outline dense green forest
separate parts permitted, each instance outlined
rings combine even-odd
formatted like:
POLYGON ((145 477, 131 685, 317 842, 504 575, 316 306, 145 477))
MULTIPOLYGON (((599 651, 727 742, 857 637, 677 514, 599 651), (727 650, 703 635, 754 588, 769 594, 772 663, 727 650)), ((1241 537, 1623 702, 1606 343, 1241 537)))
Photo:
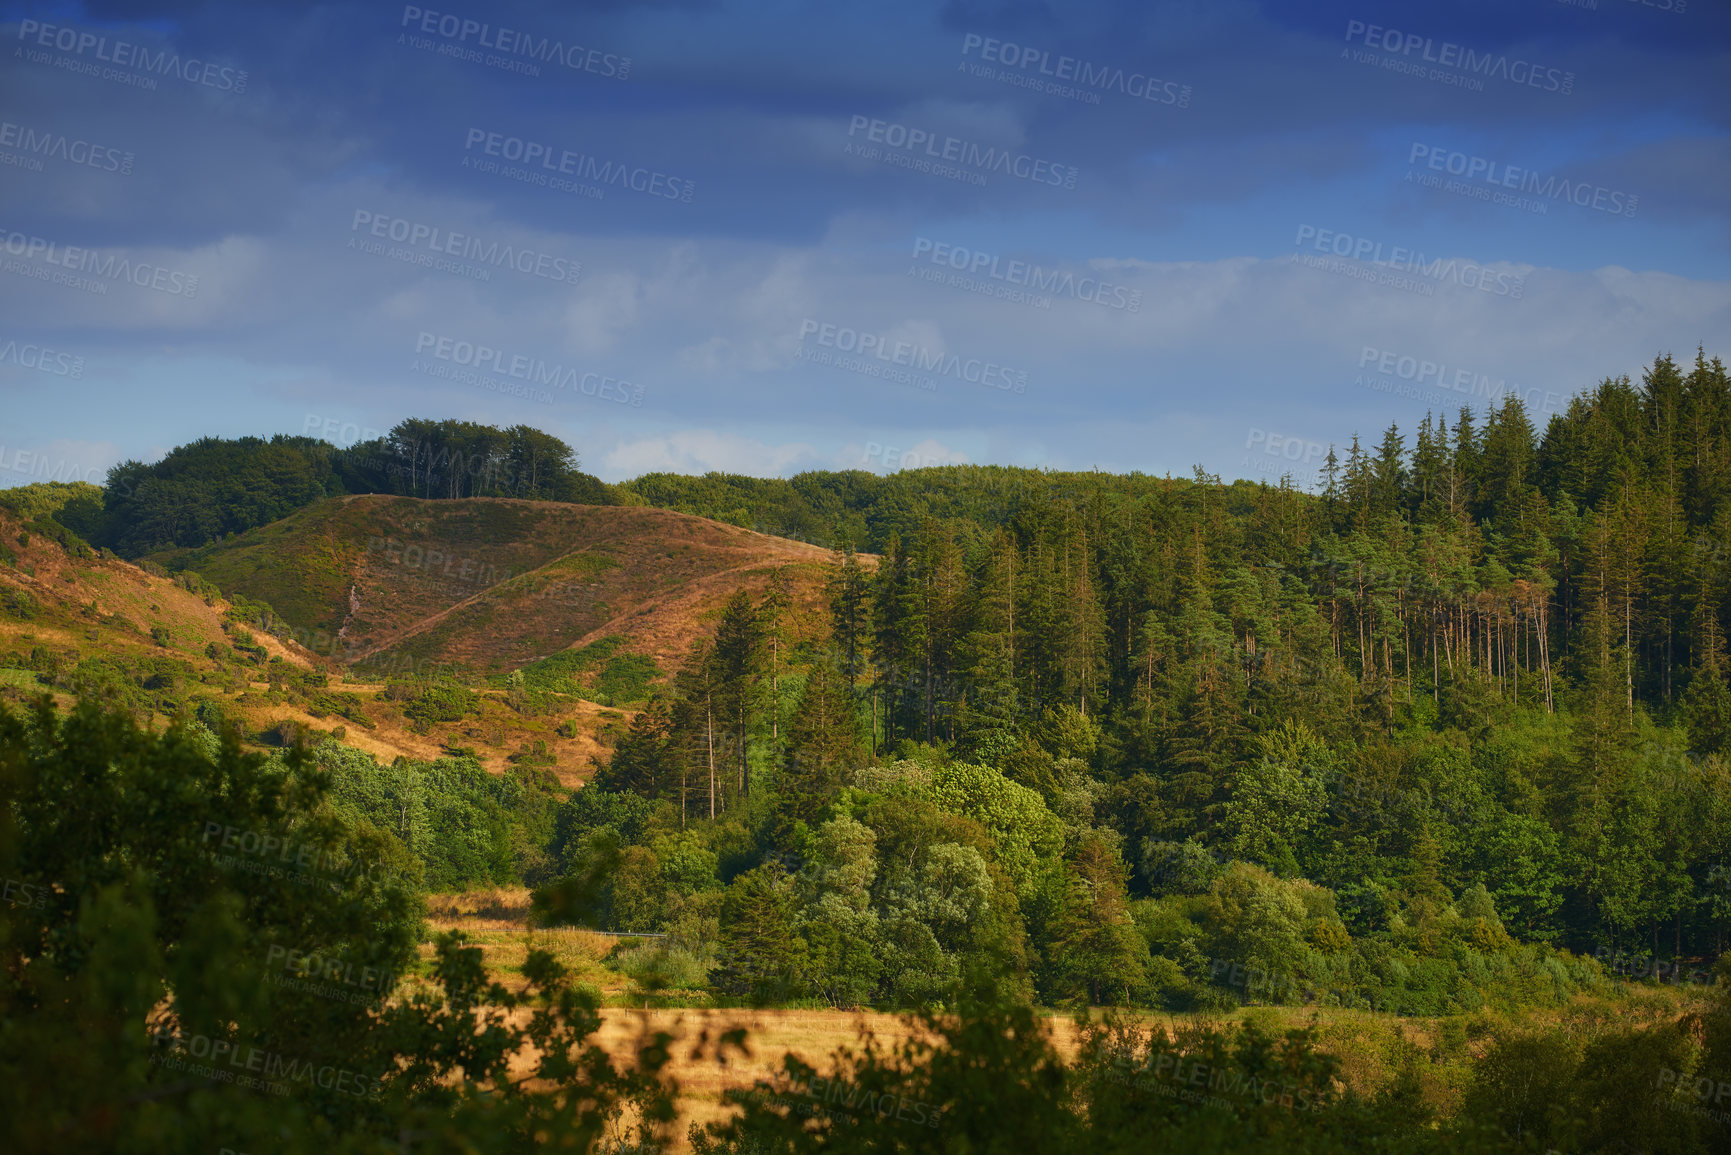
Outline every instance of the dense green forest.
MULTIPOLYGON (((894 921, 927 874, 975 902, 953 942, 920 936, 920 974, 952 969, 993 935, 1042 1000, 1206 1002, 1221 957, 1255 966, 1284 997, 1446 1008, 1539 967, 1563 990, 1579 980, 1547 948, 1699 974, 1726 946, 1731 800, 1721 756, 1727 733, 1725 533, 1731 529, 1731 391, 1720 363, 1700 358, 1688 373, 1660 358, 1638 386, 1617 379, 1578 399, 1538 439, 1515 398, 1486 417, 1423 422, 1409 451, 1395 428, 1368 454, 1354 441, 1320 497, 1277 487, 940 469, 926 503, 870 502, 864 538, 882 551, 874 574, 841 552, 832 591, 833 632, 790 723, 768 689, 776 607, 734 602, 707 651, 693 657, 668 700, 647 711, 591 789, 626 792, 677 807, 680 826, 717 816, 711 848, 726 861, 735 842, 767 856, 722 901, 723 973, 742 991, 755 964, 729 924, 755 924, 764 954, 814 920, 810 973, 778 974, 782 995, 846 990, 844 999, 915 999, 896 977, 897 927, 941 925, 926 914, 894 921), (1281 910, 1266 944, 1234 930, 1232 912, 1281 910), (852 944, 836 912, 838 900, 871 932, 852 944), (856 878, 841 899, 816 879, 856 878)), ((812 489, 809 477, 759 484, 761 527, 812 489)), ((672 925, 693 896, 666 892, 645 925, 672 925)), ((750 486, 712 477, 689 485, 725 505, 750 486)), ((635 847, 648 870, 653 831, 635 847)))

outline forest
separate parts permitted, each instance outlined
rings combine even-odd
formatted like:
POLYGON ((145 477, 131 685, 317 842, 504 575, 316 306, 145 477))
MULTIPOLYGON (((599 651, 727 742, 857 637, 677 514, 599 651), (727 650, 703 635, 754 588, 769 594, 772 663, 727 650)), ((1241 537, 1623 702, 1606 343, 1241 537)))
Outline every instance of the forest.
MULTIPOLYGON (((658 803, 660 818, 629 822, 584 799, 584 828, 616 834, 624 847, 605 916, 663 930, 705 905, 678 867, 694 828, 720 863, 720 982, 737 990, 879 1002, 931 997, 909 985, 995 950, 1038 1000, 1208 1005, 1242 964, 1278 998, 1431 1010, 1470 1005, 1491 988, 1573 990, 1580 956, 1698 981, 1726 946, 1731 807, 1722 754, 1731 718, 1725 643, 1731 398, 1722 364, 1700 355, 1687 373, 1661 357, 1637 384, 1615 379, 1576 399, 1539 438, 1515 398, 1485 416, 1421 422, 1410 449, 1394 427, 1368 452, 1354 438, 1319 496, 1271 486, 941 469, 922 509, 887 494, 864 508, 862 539, 879 553, 870 573, 842 540, 830 593, 831 639, 806 660, 798 705, 782 703, 777 606, 737 598, 665 698, 652 704, 586 791, 658 803), (804 927, 808 962, 763 973, 804 927)), ((691 511, 745 501, 759 527, 815 508, 805 476, 786 484, 710 478, 627 487, 691 511)))

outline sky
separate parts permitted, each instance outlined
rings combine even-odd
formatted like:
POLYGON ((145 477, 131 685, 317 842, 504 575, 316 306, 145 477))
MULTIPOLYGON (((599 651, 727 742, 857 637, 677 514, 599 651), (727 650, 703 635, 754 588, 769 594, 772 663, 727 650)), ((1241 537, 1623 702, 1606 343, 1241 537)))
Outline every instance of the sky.
POLYGON ((1639 376, 1657 354, 1731 356, 1731 10, 1720 0, 1369 2, 696 2, 330 4, 103 1, 0 6, 0 486, 84 478, 205 436, 308 434, 349 445, 413 416, 534 425, 570 442, 586 470, 614 482, 655 470, 786 476, 808 469, 895 469, 959 462, 1260 479, 1313 487, 1326 451, 1443 413, 1519 395, 1537 425, 1605 377, 1639 376))

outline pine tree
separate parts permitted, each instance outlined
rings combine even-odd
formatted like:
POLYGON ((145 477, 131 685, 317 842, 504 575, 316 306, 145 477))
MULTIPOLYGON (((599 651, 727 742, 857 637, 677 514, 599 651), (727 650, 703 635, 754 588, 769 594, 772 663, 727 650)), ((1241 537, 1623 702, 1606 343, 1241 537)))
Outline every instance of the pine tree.
POLYGON ((1021 564, 1015 542, 1006 530, 999 528, 994 537, 991 550, 981 568, 967 617, 972 626, 958 649, 958 666, 966 675, 966 710, 970 730, 1008 730, 1018 718, 1016 630, 1017 583, 1021 564))
POLYGON ((870 584, 850 541, 845 539, 836 554, 833 573, 826 587, 833 638, 840 652, 843 671, 852 687, 866 666, 870 632, 871 596, 870 584))
POLYGON ((1370 506, 1377 515, 1394 514, 1400 510, 1404 500, 1407 482, 1404 440, 1396 424, 1391 424, 1384 434, 1371 467, 1371 483, 1370 506))
POLYGON ((1361 530, 1369 524, 1374 490, 1373 477, 1369 459, 1362 449, 1356 432, 1349 448, 1344 475, 1344 492, 1351 525, 1361 530))
POLYGON ((1479 445, 1476 462, 1478 472, 1475 511, 1480 519, 1500 522, 1514 516, 1524 502, 1535 470, 1536 454, 1533 429, 1520 396, 1511 393, 1505 397, 1501 407, 1492 411, 1479 445))
POLYGON ((718 714, 727 735, 730 756, 737 759, 739 793, 748 798, 750 790, 748 751, 753 726, 761 707, 761 652, 764 636, 762 624, 748 594, 743 589, 736 592, 725 608, 717 629, 711 660, 714 670, 714 693, 718 714))
POLYGON ((1458 412, 1455 430, 1448 502, 1449 515, 1458 521, 1464 518, 1476 492, 1476 483, 1478 475, 1479 447, 1471 408, 1463 406, 1458 412))
POLYGON ((892 743, 899 737, 918 733, 922 713, 921 670, 927 646, 924 600, 920 595, 918 562, 904 549, 900 536, 891 532, 871 587, 871 622, 876 698, 882 702, 884 741, 892 743))
POLYGON ((780 740, 780 710, 781 670, 785 645, 786 614, 793 601, 785 568, 777 568, 770 575, 764 599, 758 611, 764 642, 770 647, 770 674, 769 699, 771 710, 771 749, 778 748, 780 740))
POLYGON ((1697 657, 1681 705, 1692 748, 1702 756, 1721 753, 1731 739, 1731 691, 1726 682, 1727 664, 1725 634, 1720 619, 1720 599, 1715 581, 1704 575, 1699 581, 1691 633, 1697 657))
POLYGON ((839 667, 821 658, 811 666, 797 710, 790 724, 786 779, 789 788, 808 797, 824 797, 840 786, 844 772, 860 764, 863 758, 856 704, 839 667))
POLYGON ((1441 503, 1442 494, 1446 491, 1448 445, 1446 424, 1433 420, 1433 416, 1428 412, 1419 425, 1412 457, 1410 473, 1412 491, 1406 508, 1414 515, 1427 520, 1433 518, 1441 503))
MULTIPOLYGON (((927 743, 938 737, 939 719, 948 721, 961 689, 954 676, 957 645, 961 637, 968 582, 960 550, 948 528, 929 518, 923 523, 918 544, 919 600, 917 619, 924 624, 920 657, 922 733, 927 743)), ((946 736, 954 739, 953 725, 946 736)))
POLYGON ((716 684, 712 642, 704 637, 694 643, 681 670, 675 676, 676 699, 673 710, 673 731, 681 747, 680 767, 682 771, 680 798, 682 827, 685 823, 691 791, 689 767, 702 767, 706 776, 708 816, 713 820, 718 814, 718 768, 716 760, 716 684))
POLYGON ((1086 716, 1090 698, 1095 699, 1095 709, 1099 709, 1098 692, 1105 673, 1105 622, 1091 573, 1092 563, 1085 536, 1078 535, 1067 544, 1062 565, 1064 597, 1061 602, 1061 622, 1058 642, 1059 660, 1059 692, 1066 701, 1073 701, 1086 716))
POLYGON ((1331 442, 1321 472, 1323 502, 1327 524, 1331 531, 1338 531, 1341 527, 1339 516, 1339 508, 1343 500, 1343 492, 1340 481, 1340 462, 1335 446, 1331 442))
POLYGON ((595 788, 610 791, 630 791, 651 799, 679 797, 684 773, 674 736, 674 716, 668 700, 656 694, 634 720, 629 732, 616 748, 608 765, 597 773, 591 781, 595 788))

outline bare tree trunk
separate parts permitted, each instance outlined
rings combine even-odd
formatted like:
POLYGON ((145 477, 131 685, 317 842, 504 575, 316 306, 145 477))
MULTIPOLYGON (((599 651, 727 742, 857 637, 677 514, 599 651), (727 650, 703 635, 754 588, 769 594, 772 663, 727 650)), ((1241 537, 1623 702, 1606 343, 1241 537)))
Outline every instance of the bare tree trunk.
POLYGON ((1540 659, 1543 671, 1547 713, 1554 713, 1554 703, 1552 693, 1552 684, 1548 637, 1548 599, 1540 603, 1539 612, 1539 631, 1540 659))
POLYGON ((1628 709, 1632 716, 1633 703, 1632 680, 1632 590, 1625 590, 1625 672, 1628 709))
POLYGON ((1410 624, 1403 615, 1402 620, 1405 669, 1405 673, 1407 684, 1409 707, 1413 698, 1412 686, 1411 633, 1410 624))

